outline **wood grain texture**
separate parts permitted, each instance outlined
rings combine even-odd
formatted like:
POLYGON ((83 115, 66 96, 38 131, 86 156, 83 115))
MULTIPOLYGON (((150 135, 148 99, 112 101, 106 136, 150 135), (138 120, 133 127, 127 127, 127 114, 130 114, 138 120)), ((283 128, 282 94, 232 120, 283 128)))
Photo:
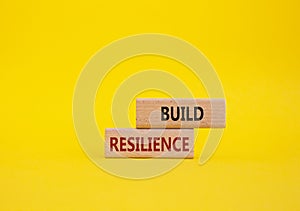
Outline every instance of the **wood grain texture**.
POLYGON ((135 158, 193 158, 194 154, 194 129, 139 129, 115 128, 113 129, 105 129, 105 157, 110 158, 124 158, 128 157, 135 158))
MULTIPOLYGON (((196 99, 154 98, 137 98, 136 101, 136 128, 224 128, 226 124, 225 103, 225 99, 196 99), (170 108, 173 107, 174 111, 178 108, 185 107, 184 111, 180 113, 185 113, 184 119, 182 118, 174 122, 170 117, 167 121, 162 121, 161 113, 161 108, 162 106, 170 108), (203 116, 201 120, 195 120, 195 119, 187 121, 187 117, 186 115, 188 109, 190 118, 194 116, 194 110, 197 110, 197 115, 199 118, 199 111, 194 107, 201 107, 203 110, 203 116)), ((171 113, 169 110, 169 115, 171 113)))

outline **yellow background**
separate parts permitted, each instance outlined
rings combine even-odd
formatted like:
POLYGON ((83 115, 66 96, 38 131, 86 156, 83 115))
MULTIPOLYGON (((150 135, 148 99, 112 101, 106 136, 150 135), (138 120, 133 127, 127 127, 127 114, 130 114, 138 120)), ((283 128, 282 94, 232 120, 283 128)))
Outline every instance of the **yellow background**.
MULTIPOLYGON (((300 117, 299 113, 300 103, 299 70, 300 66, 299 39, 299 2, 290 0, 286 1, 160 1, 156 0, 144 2, 138 1, 7 1, 1 0, 0 5, 1 26, 0 85, 1 102, 0 107, 1 127, 0 138, 0 210, 300 210, 300 117), (218 150, 211 160, 203 166, 198 166, 198 159, 187 160, 170 172, 157 178, 137 181, 118 178, 110 175, 101 170, 92 163, 81 150, 75 134, 72 118, 72 98, 76 81, 84 65, 95 52, 116 39, 135 34, 149 32, 164 33, 176 36, 186 40, 197 47, 207 56, 214 66, 223 84, 227 102, 227 127, 218 150)), ((151 64, 151 58, 147 58, 144 64, 151 64)), ((134 113, 130 112, 130 118, 134 118, 134 113)), ((199 140, 199 151, 202 144, 199 140)), ((162 69, 165 61, 161 61, 162 69)), ((106 124, 111 127, 111 121, 106 124)))

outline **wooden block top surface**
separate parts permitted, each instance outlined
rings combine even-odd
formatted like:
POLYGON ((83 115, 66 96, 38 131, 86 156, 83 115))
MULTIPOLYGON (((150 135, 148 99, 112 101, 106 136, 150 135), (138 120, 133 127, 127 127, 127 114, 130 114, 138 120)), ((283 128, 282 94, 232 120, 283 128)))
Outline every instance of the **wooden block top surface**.
POLYGON ((135 158, 193 158, 194 152, 193 148, 194 146, 194 129, 138 129, 116 128, 114 129, 105 129, 105 157, 110 158, 124 158, 128 157, 135 158))
POLYGON ((136 101, 136 128, 224 128, 226 120, 225 119, 225 99, 200 99, 168 98, 137 98, 136 101))

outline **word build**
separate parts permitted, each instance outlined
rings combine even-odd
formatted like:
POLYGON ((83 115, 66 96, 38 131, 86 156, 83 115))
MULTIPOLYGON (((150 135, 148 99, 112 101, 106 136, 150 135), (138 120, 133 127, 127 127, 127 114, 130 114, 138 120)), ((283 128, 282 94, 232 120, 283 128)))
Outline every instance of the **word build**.
POLYGON ((203 112, 204 114, 203 108, 198 106, 193 108, 193 116, 190 117, 190 112, 189 107, 181 106, 182 107, 177 106, 175 109, 172 105, 170 110, 169 107, 165 106, 162 106, 161 109, 161 121, 166 121, 170 119, 170 118, 174 121, 179 121, 177 120, 186 121, 200 121, 203 117, 203 112), (199 112, 197 111, 200 111, 200 115, 196 114, 199 112), (175 110, 177 111, 174 111, 175 110))
POLYGON ((225 128, 225 99, 173 99, 157 98, 141 99, 141 98, 136 100, 136 127, 139 128, 225 128))
POLYGON ((140 158, 147 157, 176 158, 193 158, 194 134, 193 129, 127 129, 118 128, 114 129, 105 129, 105 157, 138 157, 140 158))

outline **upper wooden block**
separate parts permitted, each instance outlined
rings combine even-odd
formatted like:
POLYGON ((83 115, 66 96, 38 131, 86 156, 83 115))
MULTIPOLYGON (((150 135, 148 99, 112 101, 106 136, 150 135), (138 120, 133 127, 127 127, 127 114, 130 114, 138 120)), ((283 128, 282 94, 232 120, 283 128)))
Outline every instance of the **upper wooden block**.
POLYGON ((225 128, 226 123, 225 99, 186 99, 182 98, 178 99, 174 98, 137 98, 136 101, 136 128, 225 128))

